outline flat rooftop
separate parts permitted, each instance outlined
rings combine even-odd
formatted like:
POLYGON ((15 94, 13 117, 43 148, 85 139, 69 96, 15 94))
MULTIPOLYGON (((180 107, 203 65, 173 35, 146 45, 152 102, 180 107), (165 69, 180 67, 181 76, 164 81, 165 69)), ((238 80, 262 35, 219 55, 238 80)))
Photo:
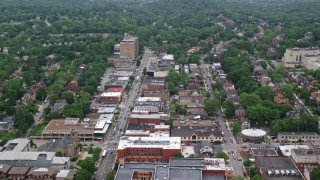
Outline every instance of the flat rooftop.
POLYGON ((44 157, 46 157, 46 160, 52 160, 55 155, 55 152, 21 152, 5 151, 0 153, 0 160, 5 161, 12 161, 27 160, 36 161, 39 156, 44 157))
POLYGON ((314 132, 279 132, 278 135, 285 136, 283 135, 291 136, 289 135, 294 135, 303 136, 301 135, 308 136, 319 136, 319 134, 314 132))
POLYGON ((121 97, 122 93, 120 92, 103 92, 101 95, 101 97, 121 97))
POLYGON ((308 145, 285 145, 281 146, 280 144, 279 149, 284 156, 291 156, 292 153, 291 153, 293 149, 310 149, 308 145))
POLYGON ((264 180, 301 180, 304 178, 300 175, 299 171, 291 160, 287 157, 255 157, 255 161, 256 167, 262 171, 262 176, 264 180), (292 176, 294 175, 286 176, 288 175, 280 176, 275 176, 273 175, 269 176, 267 175, 268 171, 270 171, 274 174, 276 170, 278 171, 285 170, 283 171, 288 170, 292 171, 292 170, 297 173, 299 173, 299 175, 298 175, 292 176))
POLYGON ((93 134, 93 126, 90 126, 90 123, 88 127, 84 124, 80 123, 81 124, 72 125, 74 124, 65 124, 65 120, 57 119, 53 119, 55 120, 51 120, 46 127, 43 132, 43 134, 48 133, 53 133, 51 132, 58 133, 69 133, 71 129, 76 129, 80 134, 82 133, 91 134, 89 133, 93 134))
POLYGON ((130 118, 141 118, 156 119, 160 119, 160 118, 162 114, 132 114, 131 113, 130 118))
POLYGON ((275 147, 250 147, 250 148, 252 152, 253 156, 278 156, 278 155, 277 151, 275 147))
POLYGON ((121 137, 119 142, 118 149, 123 149, 135 147, 136 148, 154 148, 159 147, 163 149, 181 149, 181 138, 179 137, 130 137, 125 136, 121 137))
POLYGON ((137 101, 140 102, 152 101, 150 102, 155 101, 157 101, 155 102, 161 101, 161 97, 139 97, 137 101))
POLYGON ((161 166, 161 165, 165 166, 169 164, 153 163, 126 163, 124 164, 119 166, 117 173, 115 177, 115 180, 131 180, 132 176, 132 173, 135 171, 150 171, 154 172, 156 166, 161 166))
POLYGON ((187 169, 181 168, 170 168, 169 172, 169 176, 170 180, 202 180, 202 170, 200 169, 195 169, 185 168, 187 169))

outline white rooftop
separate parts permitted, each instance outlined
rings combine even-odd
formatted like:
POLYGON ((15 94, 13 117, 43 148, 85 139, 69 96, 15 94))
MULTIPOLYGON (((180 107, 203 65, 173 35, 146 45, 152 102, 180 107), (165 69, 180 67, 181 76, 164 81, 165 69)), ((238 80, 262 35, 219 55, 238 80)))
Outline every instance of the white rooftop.
POLYGON ((104 113, 114 113, 116 109, 116 107, 107 107, 99 106, 98 108, 98 112, 96 112, 100 114, 101 112, 101 114, 104 113))
POLYGON ((165 55, 164 55, 162 59, 165 60, 174 60, 174 55, 172 54, 167 54, 165 55))
POLYGON ((121 97, 121 92, 103 92, 101 95, 101 97, 121 97))
POLYGON ((61 169, 63 170, 59 170, 61 171, 57 173, 56 177, 67 177, 67 176, 69 172, 69 170, 67 170, 61 169))
POLYGON ((195 154, 195 151, 194 146, 192 146, 182 145, 181 148, 181 152, 184 157, 187 158, 192 154, 195 154))
POLYGON ((123 77, 118 77, 118 79, 116 80, 123 81, 128 81, 129 79, 129 77, 127 76, 123 77))
POLYGON ((95 130, 96 129, 100 130, 104 128, 106 124, 111 124, 112 122, 112 121, 114 114, 104 114, 100 115, 100 116, 95 126, 95 130))
POLYGON ((130 118, 143 118, 154 119, 158 119, 164 114, 132 114, 131 113, 130 118))
POLYGON ((63 165, 68 162, 70 161, 70 157, 53 157, 52 160, 51 164, 54 165, 63 165))
POLYGON ((291 153, 293 149, 310 149, 308 145, 281 145, 283 146, 279 146, 280 151, 281 151, 284 156, 289 156, 293 155, 291 153))
POLYGON ((55 155, 55 152, 17 152, 9 151, 5 151, 0 153, 0 160, 5 161, 14 161, 25 160, 36 161, 39 155, 41 154, 45 154, 46 156, 46 160, 52 160, 55 155))
POLYGON ((240 132, 245 136, 252 137, 261 137, 266 135, 266 132, 264 130, 258 129, 245 129, 240 132))
POLYGON ((181 149, 181 137, 130 137, 124 136, 120 138, 118 149, 135 148, 153 148, 172 149, 181 149))
POLYGON ((106 133, 107 130, 110 125, 109 124, 105 124, 103 128, 104 129, 97 129, 93 132, 96 134, 102 134, 106 133))
POLYGON ((138 102, 148 102, 146 101, 153 102, 157 102, 161 101, 161 97, 139 97, 138 100, 138 102))

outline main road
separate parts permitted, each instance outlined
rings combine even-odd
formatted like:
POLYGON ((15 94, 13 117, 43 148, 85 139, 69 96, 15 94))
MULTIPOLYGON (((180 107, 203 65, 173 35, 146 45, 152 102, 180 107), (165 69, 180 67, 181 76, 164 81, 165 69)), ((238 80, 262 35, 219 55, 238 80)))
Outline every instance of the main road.
MULTIPOLYGON (((117 143, 122 135, 126 127, 128 117, 130 114, 130 108, 133 107, 135 100, 137 97, 139 89, 141 84, 142 78, 136 78, 133 83, 132 86, 130 93, 128 95, 117 122, 115 122, 115 131, 112 129, 109 130, 108 136, 106 140, 108 143, 106 148, 108 149, 112 149, 113 151, 107 153, 106 156, 101 158, 100 164, 97 171, 95 179, 100 180, 104 180, 106 176, 107 173, 113 169, 116 159, 116 150, 118 145, 117 143)), ((143 69, 148 66, 153 53, 154 52, 147 48, 146 47, 144 55, 141 62, 140 67, 136 73, 135 72, 136 77, 142 77, 143 75, 143 69)))

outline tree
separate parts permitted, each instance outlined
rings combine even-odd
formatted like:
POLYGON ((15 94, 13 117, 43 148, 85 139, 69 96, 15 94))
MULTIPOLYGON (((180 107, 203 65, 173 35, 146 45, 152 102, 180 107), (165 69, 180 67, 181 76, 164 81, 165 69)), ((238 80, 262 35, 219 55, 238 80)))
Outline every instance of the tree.
POLYGON ((81 161, 80 165, 81 169, 83 169, 87 171, 92 174, 94 173, 96 169, 94 160, 91 158, 87 158, 85 159, 82 161, 81 161))
POLYGON ((205 103, 205 108, 206 112, 210 115, 214 115, 220 108, 220 103, 218 99, 208 99, 210 100, 206 100, 205 103))
POLYGON ((59 151, 54 154, 58 157, 63 157, 63 153, 59 151))
POLYGON ((255 92, 255 94, 256 94, 263 100, 273 100, 273 98, 275 94, 272 88, 268 86, 262 86, 258 88, 255 92))
POLYGON ((85 169, 81 169, 79 170, 78 170, 75 176, 75 180, 86 180, 91 179, 92 175, 93 174, 85 169))
POLYGON ((239 99, 240 97, 240 103, 245 107, 247 107, 255 105, 260 103, 261 101, 260 97, 256 94, 241 93, 239 99))
POLYGON ((43 101, 46 97, 47 95, 46 89, 43 87, 41 88, 39 88, 36 92, 36 99, 39 100, 43 101))
POLYGON ((74 102, 74 97, 72 93, 70 92, 66 92, 64 95, 65 100, 69 103, 67 104, 73 104, 74 102))
POLYGON ((252 163, 249 159, 245 159, 243 162, 243 164, 245 167, 249 167, 253 164, 252 163))
POLYGON ((175 153, 174 156, 176 158, 183 158, 184 156, 183 157, 182 153, 175 153))
POLYGON ((244 180, 246 179, 242 176, 238 176, 240 175, 234 177, 236 178, 233 179, 238 180, 244 180))
POLYGON ((284 97, 288 98, 289 100, 293 100, 294 98, 293 90, 293 86, 289 84, 286 84, 280 88, 280 91, 284 97))
POLYGON ((235 107, 233 101, 229 100, 227 100, 224 102, 225 112, 225 117, 228 119, 233 118, 235 114, 235 107))
POLYGON ((225 153, 222 151, 216 153, 216 158, 224 158, 226 160, 230 159, 229 158, 229 156, 225 153))
POLYGON ((241 130, 241 124, 237 122, 235 122, 231 124, 231 129, 233 134, 236 134, 240 132, 241 130))
POLYGON ((318 167, 313 169, 310 174, 310 179, 315 180, 320 180, 320 166, 318 166, 318 167))
POLYGON ((107 175, 106 176, 106 180, 114 180, 115 177, 114 172, 115 171, 109 171, 107 175))

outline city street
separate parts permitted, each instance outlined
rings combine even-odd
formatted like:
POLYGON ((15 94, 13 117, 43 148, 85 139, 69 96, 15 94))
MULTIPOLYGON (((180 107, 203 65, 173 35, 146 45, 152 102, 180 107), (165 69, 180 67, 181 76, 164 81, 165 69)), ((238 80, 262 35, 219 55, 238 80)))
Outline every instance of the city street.
POLYGON ((50 101, 48 97, 47 97, 45 101, 41 103, 43 104, 39 105, 40 106, 38 110, 39 110, 38 113, 37 112, 34 116, 34 122, 33 126, 32 126, 29 128, 24 136, 24 137, 28 138, 26 137, 29 137, 31 132, 33 128, 37 126, 41 121, 41 118, 43 114, 44 109, 48 107, 50 103, 50 101))
MULTIPOLYGON (((116 151, 120 137, 122 136, 123 132, 126 128, 127 120, 130 114, 130 109, 133 105, 137 96, 141 83, 141 78, 138 78, 133 82, 131 91, 130 92, 127 97, 125 105, 122 110, 122 111, 118 120, 115 124, 114 126, 117 127, 115 131, 114 132, 112 128, 108 133, 108 136, 106 140, 109 142, 106 146, 105 148, 110 150, 111 149, 115 150, 113 151, 109 151, 106 155, 101 161, 96 174, 96 178, 95 179, 99 180, 103 180, 108 172, 113 169, 115 163, 116 157, 116 151)), ((149 63, 150 57, 151 57, 153 53, 154 52, 148 49, 145 49, 145 53, 142 59, 140 66, 140 70, 137 72, 136 77, 142 77, 143 73, 143 69, 145 66, 146 68, 149 63)))
MULTIPOLYGON (((230 165, 234 168, 234 171, 235 175, 239 175, 242 176, 243 174, 243 170, 242 161, 238 161, 238 156, 236 153, 239 148, 241 148, 241 145, 235 144, 233 144, 231 131, 227 130, 227 125, 224 119, 223 120, 223 115, 221 111, 220 111, 216 113, 216 119, 219 123, 220 127, 220 129, 223 133, 225 142, 222 146, 224 150, 229 156, 230 161, 230 165), (234 153, 234 157, 231 152, 232 150, 234 153)), ((211 85, 213 80, 212 79, 210 71, 209 73, 209 68, 210 64, 205 64, 203 60, 205 56, 203 56, 200 61, 200 68, 203 74, 204 78, 205 85, 207 90, 211 96, 212 97, 213 96, 213 92, 212 87, 211 85)), ((218 48, 220 47, 222 43, 220 43, 214 48, 218 48)))

